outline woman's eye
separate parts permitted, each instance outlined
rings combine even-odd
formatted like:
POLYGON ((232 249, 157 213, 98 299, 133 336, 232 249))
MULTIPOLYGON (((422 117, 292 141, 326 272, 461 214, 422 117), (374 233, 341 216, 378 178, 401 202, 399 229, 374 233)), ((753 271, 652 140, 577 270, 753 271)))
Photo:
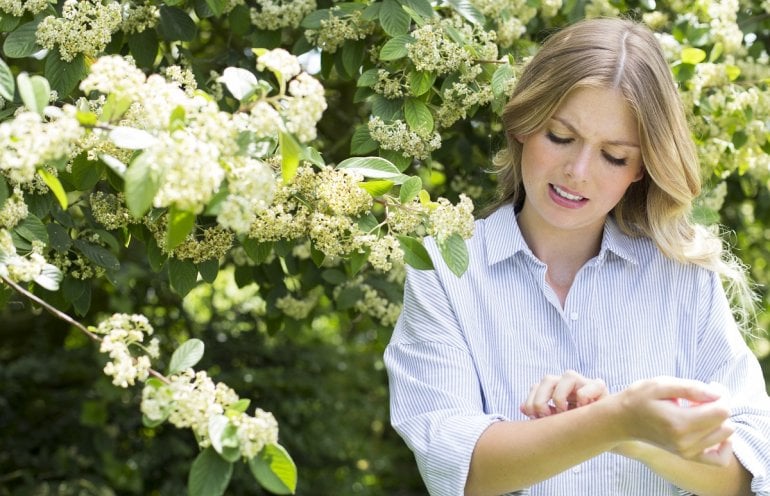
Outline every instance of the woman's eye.
POLYGON ((560 137, 548 130, 547 135, 548 139, 554 143, 559 144, 566 144, 570 143, 574 140, 571 138, 560 137))
POLYGON ((626 165, 627 162, 625 158, 618 158, 611 155, 605 152, 602 152, 603 155, 605 159, 609 162, 614 165, 621 166, 626 165))

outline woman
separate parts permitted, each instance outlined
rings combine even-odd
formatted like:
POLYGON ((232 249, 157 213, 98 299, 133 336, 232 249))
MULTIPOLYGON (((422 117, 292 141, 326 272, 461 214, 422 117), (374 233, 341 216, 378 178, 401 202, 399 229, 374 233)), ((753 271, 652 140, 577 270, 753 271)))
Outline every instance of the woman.
MULTIPOLYGON (((414 453, 431 495, 494 495, 498 494, 567 495, 770 494, 770 404, 759 364, 745 344, 733 314, 750 314, 751 298, 742 267, 723 250, 720 239, 690 222, 691 203, 700 191, 699 166, 676 87, 657 41, 646 27, 619 18, 582 21, 551 36, 523 72, 503 117, 509 147, 497 157, 500 199, 469 240, 470 267, 460 279, 439 263, 434 271, 408 271, 403 311, 385 355, 391 390, 392 422, 414 453), (723 279, 731 289, 732 309, 722 287, 723 279)), ((434 241, 425 240, 434 260, 440 260, 434 241)))

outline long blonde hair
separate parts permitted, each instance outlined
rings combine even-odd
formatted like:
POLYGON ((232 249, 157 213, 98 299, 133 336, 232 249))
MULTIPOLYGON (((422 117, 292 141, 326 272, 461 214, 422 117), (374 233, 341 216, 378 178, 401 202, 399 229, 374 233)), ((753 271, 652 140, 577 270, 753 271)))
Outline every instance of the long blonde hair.
POLYGON ((650 237, 667 257, 683 263, 693 263, 718 273, 722 278, 733 304, 736 317, 742 327, 747 329, 753 320, 754 295, 748 283, 744 266, 724 247, 720 236, 692 221, 692 203, 701 191, 701 173, 696 150, 677 88, 658 41, 649 29, 630 20, 601 18, 580 21, 548 37, 539 51, 524 68, 515 90, 501 115, 508 145, 495 156, 494 163, 498 179, 498 198, 486 211, 491 212, 505 204, 521 205, 525 195, 521 173, 522 144, 514 137, 531 134, 541 129, 572 91, 581 87, 597 87, 620 90, 637 118, 642 157, 645 170, 644 178, 632 184, 611 214, 622 231, 629 235, 650 237))

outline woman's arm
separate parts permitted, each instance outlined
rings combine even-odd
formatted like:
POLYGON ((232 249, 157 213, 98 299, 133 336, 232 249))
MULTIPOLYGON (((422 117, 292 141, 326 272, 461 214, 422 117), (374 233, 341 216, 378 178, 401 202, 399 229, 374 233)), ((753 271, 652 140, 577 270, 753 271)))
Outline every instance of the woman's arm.
POLYGON ((657 474, 681 488, 699 496, 715 496, 750 495, 754 494, 751 490, 751 475, 739 462, 732 451, 732 443, 728 441, 720 446, 720 456, 725 458, 725 466, 715 466, 686 460, 665 450, 642 442, 632 441, 618 446, 614 452, 642 462, 657 474))
MULTIPOLYGON (((613 448, 613 452, 642 462, 659 475, 682 489, 704 496, 715 495, 743 495, 752 494, 750 489, 751 475, 739 462, 732 451, 732 444, 729 438, 722 442, 706 449, 701 455, 708 459, 708 463, 690 461, 669 451, 641 441, 625 441, 613 448)), ((607 397, 608 392, 603 381, 599 379, 588 379, 573 371, 567 371, 561 376, 547 376, 533 386, 527 399, 521 406, 521 412, 532 418, 540 418, 587 405, 607 397)), ((723 398, 724 391, 714 386, 709 386, 714 396, 723 398)), ((672 402, 671 406, 682 408, 678 402, 672 402)))
POLYGON ((553 476, 601 453, 612 450, 623 443, 636 440, 655 445, 699 465, 724 463, 711 448, 724 442, 733 433, 727 421, 730 413, 718 399, 718 394, 701 382, 671 378, 657 378, 636 383, 626 390, 598 401, 562 413, 524 422, 498 422, 487 428, 479 439, 474 450, 465 489, 466 496, 493 495, 524 488, 553 476), (699 405, 685 409, 671 399, 686 399, 699 405))

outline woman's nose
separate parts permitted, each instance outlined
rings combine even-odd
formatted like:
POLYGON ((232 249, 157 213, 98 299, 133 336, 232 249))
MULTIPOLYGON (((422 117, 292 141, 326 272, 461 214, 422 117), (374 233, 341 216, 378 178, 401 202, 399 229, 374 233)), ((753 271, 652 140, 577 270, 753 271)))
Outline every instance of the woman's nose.
POLYGON ((583 181, 588 178, 592 157, 592 153, 589 147, 583 146, 571 157, 566 165, 565 171, 566 175, 576 181, 583 181))

